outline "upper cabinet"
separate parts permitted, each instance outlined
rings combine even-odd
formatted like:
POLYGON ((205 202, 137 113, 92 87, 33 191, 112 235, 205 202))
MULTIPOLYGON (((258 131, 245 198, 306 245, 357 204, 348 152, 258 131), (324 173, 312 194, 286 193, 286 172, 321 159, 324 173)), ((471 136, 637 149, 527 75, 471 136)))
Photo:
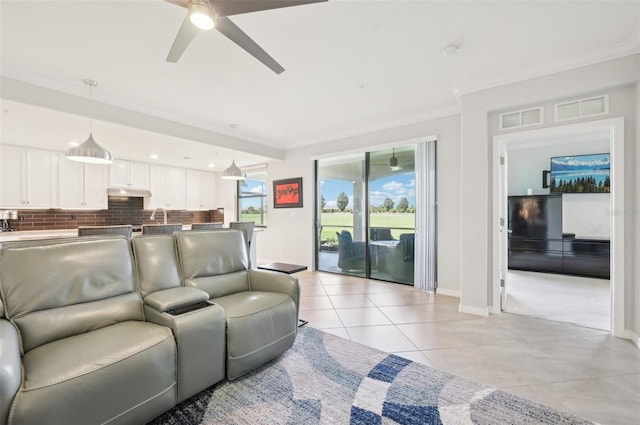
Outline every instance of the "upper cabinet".
POLYGON ((178 209, 186 209, 185 180, 186 176, 185 169, 179 168, 151 165, 150 168, 149 178, 151 198, 145 198, 145 209, 151 209, 160 208, 177 210, 178 209))
POLYGON ((186 208, 190 210, 208 210, 216 208, 216 185, 217 179, 214 173, 192 170, 186 170, 186 208))
POLYGON ((27 148, 18 146, 2 145, 0 149, 0 208, 51 208, 58 205, 58 173, 59 161, 58 152, 27 148))
POLYGON ((87 164, 74 161, 66 160, 65 154, 60 154, 60 173, 59 208, 78 209, 104 209, 108 208, 107 186, 108 184, 108 169, 105 165, 93 164, 87 164))
POLYGON ((149 176, 150 168, 149 164, 140 163, 121 160, 115 160, 109 167, 109 186, 128 187, 139 189, 149 189, 150 185, 149 181, 150 177, 149 176))
POLYGON ((145 208, 151 209, 160 208, 176 210, 208 210, 217 208, 217 174, 209 172, 119 160, 108 166, 95 164, 89 164, 68 160, 64 153, 2 144, 0 148, 0 208, 29 209, 47 209, 52 208, 75 209, 108 209, 107 187, 125 187, 150 190, 152 196, 145 199, 145 208))

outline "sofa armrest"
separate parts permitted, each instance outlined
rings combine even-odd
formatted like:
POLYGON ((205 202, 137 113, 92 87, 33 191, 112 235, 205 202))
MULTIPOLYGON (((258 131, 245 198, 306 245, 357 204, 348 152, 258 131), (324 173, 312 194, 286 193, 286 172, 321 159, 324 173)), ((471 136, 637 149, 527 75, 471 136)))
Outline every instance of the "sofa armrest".
POLYGON ((5 425, 8 420, 9 411, 14 398, 21 384, 22 378, 20 347, 18 332, 14 326, 8 320, 0 319, 0 425, 5 425))
POLYGON ((144 304, 160 312, 165 312, 183 307, 200 303, 208 300, 210 295, 206 292, 196 288, 190 287, 177 287, 154 292, 148 295, 144 299, 144 304))
MULTIPOLYGON (((226 343, 226 325, 224 311, 220 305, 208 304, 204 307, 181 314, 174 315, 167 312, 162 312, 146 304, 144 308, 146 321, 170 328, 173 332, 177 347, 177 365, 178 397, 176 401, 180 402, 192 396, 223 379, 225 375, 226 343)), ((196 289, 194 288, 171 288, 175 289, 196 289)), ((171 290, 166 290, 158 292, 167 292, 171 290)))
POLYGON ((269 292, 279 292, 288 294, 293 300, 295 303, 297 311, 299 310, 300 300, 300 288, 298 278, 295 276, 272 271, 251 269, 249 272, 249 279, 251 290, 269 292))

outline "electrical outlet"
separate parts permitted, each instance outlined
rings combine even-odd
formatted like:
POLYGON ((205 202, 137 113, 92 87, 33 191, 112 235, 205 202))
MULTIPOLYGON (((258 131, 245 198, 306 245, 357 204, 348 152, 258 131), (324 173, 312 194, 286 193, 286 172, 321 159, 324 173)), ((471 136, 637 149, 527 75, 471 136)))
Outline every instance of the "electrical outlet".
POLYGON ((71 219, 73 220, 77 220, 77 215, 75 214, 71 214, 71 219))

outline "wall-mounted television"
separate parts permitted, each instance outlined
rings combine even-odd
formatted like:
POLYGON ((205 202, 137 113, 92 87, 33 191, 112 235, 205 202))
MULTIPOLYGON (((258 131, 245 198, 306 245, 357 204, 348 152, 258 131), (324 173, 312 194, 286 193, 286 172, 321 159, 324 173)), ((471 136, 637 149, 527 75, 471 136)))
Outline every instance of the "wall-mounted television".
POLYGON ((610 193, 610 153, 604 153, 602 154, 576 155, 551 158, 550 177, 550 193, 610 193))

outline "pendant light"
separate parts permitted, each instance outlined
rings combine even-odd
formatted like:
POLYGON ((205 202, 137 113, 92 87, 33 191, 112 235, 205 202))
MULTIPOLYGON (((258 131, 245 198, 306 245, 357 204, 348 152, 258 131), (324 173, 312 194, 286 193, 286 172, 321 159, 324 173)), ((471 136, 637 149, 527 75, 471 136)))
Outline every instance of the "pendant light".
MULTIPOLYGON (((221 177, 228 180, 243 180, 246 178, 246 174, 235 164, 235 150, 233 153, 232 164, 228 168, 224 170, 221 177)), ((234 130, 234 136, 235 134, 235 130, 237 127, 236 123, 229 126, 234 130)))
MULTIPOLYGON (((78 146, 72 147, 66 152, 66 158, 71 160, 88 163, 101 164, 111 164, 113 161, 113 157, 111 153, 97 143, 94 139, 92 134, 93 126, 93 120, 91 115, 90 117, 90 133, 87 140, 78 146)), ((89 79, 84 79, 83 83, 89 86, 89 90, 90 100, 92 100, 92 88, 97 86, 97 82, 89 79)))
POLYGON ((246 176, 244 172, 235 164, 235 160, 233 160, 231 165, 226 169, 223 172, 222 177, 223 179, 234 180, 242 180, 246 178, 246 176))
POLYGON ((395 171, 400 169, 400 167, 398 167, 398 160, 396 156, 395 158, 395 150, 396 149, 392 148, 392 156, 389 161, 389 165, 392 171, 395 171))

